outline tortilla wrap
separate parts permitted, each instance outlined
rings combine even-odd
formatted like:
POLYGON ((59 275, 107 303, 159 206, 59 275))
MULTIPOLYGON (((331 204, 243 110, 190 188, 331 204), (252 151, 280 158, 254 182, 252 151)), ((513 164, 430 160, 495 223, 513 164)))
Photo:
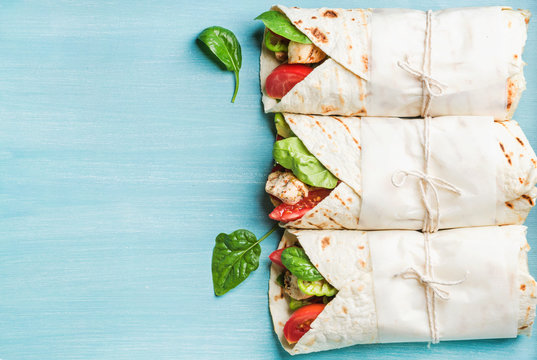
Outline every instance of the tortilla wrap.
MULTIPOLYGON (((308 150, 333 174, 341 181, 332 192, 315 207, 298 220, 282 224, 283 227, 302 229, 367 229, 360 222, 364 194, 362 186, 363 171, 375 171, 375 169, 362 169, 362 154, 365 150, 361 138, 361 118, 284 114, 284 118, 296 136, 301 139, 308 150)), ((522 224, 535 203, 537 195, 537 158, 526 137, 516 121, 492 122, 492 131, 495 143, 490 150, 495 164, 495 176, 492 180, 495 187, 495 201, 491 205, 493 213, 491 220, 468 224, 467 219, 458 217, 459 224, 450 227, 522 224)), ((416 221, 397 228, 404 229, 421 229, 421 221, 416 221)), ((379 216, 386 216, 391 209, 392 203, 377 206, 382 210, 387 212, 379 216)), ((480 174, 471 172, 474 183, 487 180, 479 178, 480 174)), ((400 121, 409 126, 414 122, 424 121, 419 119, 400 121)), ((447 163, 441 165, 451 169, 461 165, 447 163)), ((435 153, 430 156, 435 160, 435 153)), ((442 155, 447 152, 441 151, 442 155)))
MULTIPOLYGON (((398 62, 408 59, 410 65, 420 71, 423 67, 426 14, 422 11, 399 9, 304 9, 279 5, 272 8, 285 14, 297 28, 327 55, 327 59, 279 101, 268 97, 265 91, 265 79, 280 64, 263 43, 260 61, 260 78, 265 112, 287 112, 307 114, 357 116, 387 116, 410 117, 420 116, 424 93, 422 81, 400 68, 398 62), (389 40, 388 49, 379 48, 389 40)), ((484 7, 440 10, 433 12, 431 34, 431 77, 442 81, 446 86, 444 94, 433 99, 430 112, 431 116, 452 115, 493 115, 498 121, 511 118, 526 87, 523 69, 522 54, 526 40, 530 13, 525 10, 513 10, 507 7, 484 7)))
MULTIPOLYGON (((339 348, 359 344, 377 343, 382 341, 382 334, 378 327, 381 302, 375 298, 374 284, 375 270, 371 251, 383 253, 382 248, 371 246, 373 241, 378 241, 383 237, 400 237, 402 243, 413 237, 424 235, 414 231, 378 231, 372 232, 348 231, 286 230, 278 249, 300 243, 313 263, 321 273, 339 292, 312 324, 310 329, 295 345, 289 345, 283 334, 283 328, 292 313, 288 305, 288 301, 281 287, 277 284, 276 279, 283 270, 278 265, 272 264, 269 287, 269 305, 275 331, 284 349, 292 354, 298 354, 339 348)), ((478 249, 473 252, 466 251, 466 266, 477 266, 478 270, 468 275, 466 279, 469 283, 477 277, 480 282, 476 289, 462 290, 462 296, 457 297, 458 285, 443 288, 451 292, 451 298, 445 302, 457 308, 459 300, 465 306, 473 302, 461 300, 469 296, 474 299, 487 299, 490 287, 501 278, 504 272, 512 272, 515 276, 504 279, 512 293, 516 293, 512 300, 514 304, 492 304, 487 301, 475 303, 476 311, 496 306, 495 312, 511 311, 512 318, 504 325, 513 327, 513 337, 518 334, 531 335, 531 329, 534 321, 537 298, 537 284, 529 273, 527 263, 527 253, 529 249, 525 235, 527 229, 523 226, 502 226, 447 230, 431 235, 431 247, 441 237, 448 242, 470 243, 475 238, 481 237, 485 244, 491 234, 497 238, 496 245, 505 247, 513 253, 512 262, 504 262, 501 253, 490 252, 486 249, 478 249), (497 278, 489 275, 499 271, 497 278), (506 263, 510 264, 508 268, 501 268, 506 263)), ((474 331, 472 338, 487 338, 486 334, 478 335, 481 330, 485 331, 490 324, 480 324, 480 326, 468 326, 460 331, 474 331)), ((417 296, 425 296, 416 280, 401 280, 404 285, 416 286, 417 296)), ((453 318, 463 322, 464 313, 457 312, 453 318)), ((437 264, 445 256, 449 257, 453 255, 440 253, 436 259, 437 264)), ((452 276, 459 276, 461 269, 454 267, 452 276)), ((399 298, 403 307, 406 298, 399 298)), ((402 258, 410 254, 401 252, 402 258)), ((423 308, 424 315, 427 309, 423 308)), ((441 329, 443 324, 438 324, 441 329)))

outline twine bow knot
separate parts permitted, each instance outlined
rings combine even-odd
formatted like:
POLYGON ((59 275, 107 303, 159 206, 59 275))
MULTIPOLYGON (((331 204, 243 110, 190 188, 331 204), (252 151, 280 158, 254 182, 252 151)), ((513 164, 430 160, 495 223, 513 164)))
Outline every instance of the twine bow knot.
POLYGON ((397 64, 400 68, 419 79, 424 85, 427 92, 429 96, 435 97, 443 95, 446 89, 447 85, 439 81, 428 75, 423 71, 411 66, 408 60, 403 61, 399 60, 397 64), (436 91, 432 91, 434 87, 436 91))
POLYGON ((434 294, 443 300, 449 300, 450 294, 447 290, 440 288, 440 286, 449 286, 456 285, 460 284, 466 280, 468 274, 466 273, 464 278, 459 280, 451 281, 447 281, 435 280, 428 276, 423 274, 413 267, 410 267, 405 270, 393 276, 400 277, 404 279, 412 279, 416 280, 427 289, 431 289, 434 294))
POLYGON ((426 221, 424 221, 423 231, 428 232, 434 232, 438 230, 440 215, 440 204, 438 190, 440 188, 450 191, 458 195, 461 195, 461 190, 454 185, 438 177, 433 176, 417 170, 412 171, 402 170, 398 170, 393 175, 391 180, 393 185, 397 187, 401 187, 409 176, 416 177, 419 181, 420 194, 425 208, 426 216, 426 221), (433 218, 433 207, 428 199, 426 190, 427 186, 431 189, 434 197, 434 201, 436 218, 433 218))
POLYGON ((431 75, 431 62, 432 40, 431 30, 432 24, 432 10, 427 10, 426 15, 425 44, 423 62, 423 66, 421 70, 411 66, 407 59, 404 61, 399 60, 397 64, 401 69, 416 77, 422 82, 423 92, 424 91, 421 112, 421 116, 425 117, 429 116, 430 109, 433 98, 444 94, 445 89, 447 86, 441 82, 435 79, 431 75), (436 92, 432 90, 435 88, 436 92))
POLYGON ((422 273, 414 267, 410 267, 403 271, 394 275, 394 277, 400 277, 406 280, 413 279, 419 282, 425 289, 425 293, 428 319, 432 342, 434 344, 438 343, 440 338, 438 329, 436 307, 436 296, 445 301, 449 300, 450 294, 447 290, 441 288, 441 286, 451 286, 460 284, 466 280, 468 275, 467 271, 463 279, 452 281, 446 281, 434 279, 433 274, 433 270, 431 258, 430 242, 429 233, 423 233, 424 239, 425 263, 425 274, 422 273))

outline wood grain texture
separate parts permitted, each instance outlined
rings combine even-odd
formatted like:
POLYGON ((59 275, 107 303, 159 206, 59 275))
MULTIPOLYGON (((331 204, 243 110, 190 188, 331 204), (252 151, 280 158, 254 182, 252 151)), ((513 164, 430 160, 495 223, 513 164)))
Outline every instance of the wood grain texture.
MULTIPOLYGON (((272 124, 262 112, 258 84, 258 58, 262 24, 251 20, 274 1, 197 2, 164 0, 158 1, 101 1, 3 0, 0 4, 0 359, 287 359, 272 332, 267 303, 268 255, 279 240, 275 234, 264 242, 260 269, 239 287, 220 299, 213 296, 209 263, 216 234, 246 227, 260 236, 272 226, 265 216, 269 207, 262 186, 271 166, 272 124), (234 30, 244 50, 240 90, 235 104, 230 103, 233 87, 233 73, 224 72, 204 56, 194 39, 203 28, 217 24, 234 30)), ((360 346, 309 356, 321 359, 450 359, 454 358, 537 359, 537 337, 516 339, 442 343, 427 349, 426 343, 360 346)), ((525 55, 528 86, 516 115, 532 144, 537 146, 537 26, 531 26, 525 55)), ((454 6, 503 4, 489 1, 343 1, 329 2, 330 6, 438 8, 454 6)), ((528 219, 530 243, 537 249, 537 216, 535 210, 528 219)), ((536 1, 515 1, 508 5, 537 12, 536 1)), ((531 272, 537 274, 537 250, 530 255, 531 272)), ((300 1, 302 7, 329 5, 321 1, 300 1)))

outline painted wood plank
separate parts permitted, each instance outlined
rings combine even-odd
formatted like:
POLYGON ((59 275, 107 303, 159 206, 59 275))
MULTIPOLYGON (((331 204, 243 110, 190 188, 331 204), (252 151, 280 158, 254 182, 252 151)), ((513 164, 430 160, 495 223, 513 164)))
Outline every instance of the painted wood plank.
MULTIPOLYGON (((270 118, 262 113, 258 85, 258 57, 262 25, 251 19, 272 5, 272 1, 199 2, 163 0, 159 1, 101 1, 5 0, 0 3, 0 359, 266 359, 287 358, 274 337, 267 308, 268 254, 277 245, 277 235, 264 241, 261 267, 245 283, 222 298, 213 297, 210 272, 210 259, 215 235, 245 227, 260 235, 272 226, 265 216, 270 206, 263 192, 264 179, 271 166, 272 128, 270 118), (217 24, 234 30, 243 48, 241 87, 235 104, 229 103, 233 89, 233 74, 221 71, 203 55, 194 39, 202 29, 217 24)), ((426 344, 403 344, 362 346, 314 355, 320 359, 366 359, 537 358, 537 337, 516 339, 442 343, 429 349, 426 344)), ((526 53, 528 87, 516 115, 532 143, 537 146, 537 26, 531 26, 526 53)), ((329 3, 336 6, 438 8, 454 6, 499 4, 487 1, 341 1, 329 3)), ((528 220, 530 243, 537 249, 537 216, 534 211, 528 220)), ((508 3, 516 8, 529 8, 537 14, 537 3, 528 0, 508 3)), ((321 1, 300 1, 300 7, 315 7, 329 4, 321 1)), ((530 253, 530 269, 537 275, 537 251, 530 253)))

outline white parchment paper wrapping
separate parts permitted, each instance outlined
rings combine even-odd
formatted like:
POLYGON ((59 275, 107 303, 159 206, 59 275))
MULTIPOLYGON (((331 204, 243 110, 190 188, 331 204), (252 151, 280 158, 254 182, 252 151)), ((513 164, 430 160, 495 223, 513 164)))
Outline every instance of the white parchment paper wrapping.
MULTIPOLYGON (((435 98, 430 109, 430 116, 447 114, 456 115, 476 115, 489 114, 499 118, 505 117, 507 96, 508 61, 506 61, 505 32, 502 26, 501 7, 487 7, 485 8, 466 8, 450 9, 433 12, 431 27, 431 77, 445 84, 444 95, 435 98)), ((399 61, 407 61, 414 68, 421 71, 424 65, 426 15, 423 11, 395 9, 374 9, 371 18, 371 49, 369 95, 367 99, 367 109, 369 114, 395 114, 399 116, 412 116, 420 112, 422 100, 422 81, 396 65, 399 61)))
MULTIPOLYGON (((516 337, 518 313, 517 269, 518 255, 521 244, 515 243, 495 227, 485 228, 457 229, 430 234, 431 254, 434 279, 452 281, 467 278, 461 284, 441 287, 449 292, 450 298, 446 301, 436 297, 436 314, 440 340, 495 338, 516 337)), ((431 339, 424 287, 416 280, 398 277, 394 275, 412 266, 425 274, 425 258, 423 234, 418 232, 400 231, 368 232, 378 326, 378 342, 428 341, 431 339)), ((523 232, 524 227, 517 229, 523 232)))
MULTIPOLYGON (((496 151, 497 143, 493 131, 493 117, 435 117, 430 120, 430 146, 429 175, 445 180, 455 186, 461 191, 460 195, 437 186, 439 198, 440 228, 447 228, 488 224, 494 224, 496 216, 496 151)), ((405 229, 420 228, 426 215, 423 201, 419 188, 419 179, 409 175, 402 186, 396 187, 392 181, 393 175, 400 171, 424 171, 424 147, 423 143, 424 119, 372 118, 362 118, 361 123, 362 157, 361 169, 369 169, 361 173, 362 181, 362 207, 360 221, 360 226, 364 228, 383 229, 405 229), (388 205, 391 211, 385 210, 388 205)), ((429 201, 436 215, 436 205, 431 188, 428 192, 429 201)))

